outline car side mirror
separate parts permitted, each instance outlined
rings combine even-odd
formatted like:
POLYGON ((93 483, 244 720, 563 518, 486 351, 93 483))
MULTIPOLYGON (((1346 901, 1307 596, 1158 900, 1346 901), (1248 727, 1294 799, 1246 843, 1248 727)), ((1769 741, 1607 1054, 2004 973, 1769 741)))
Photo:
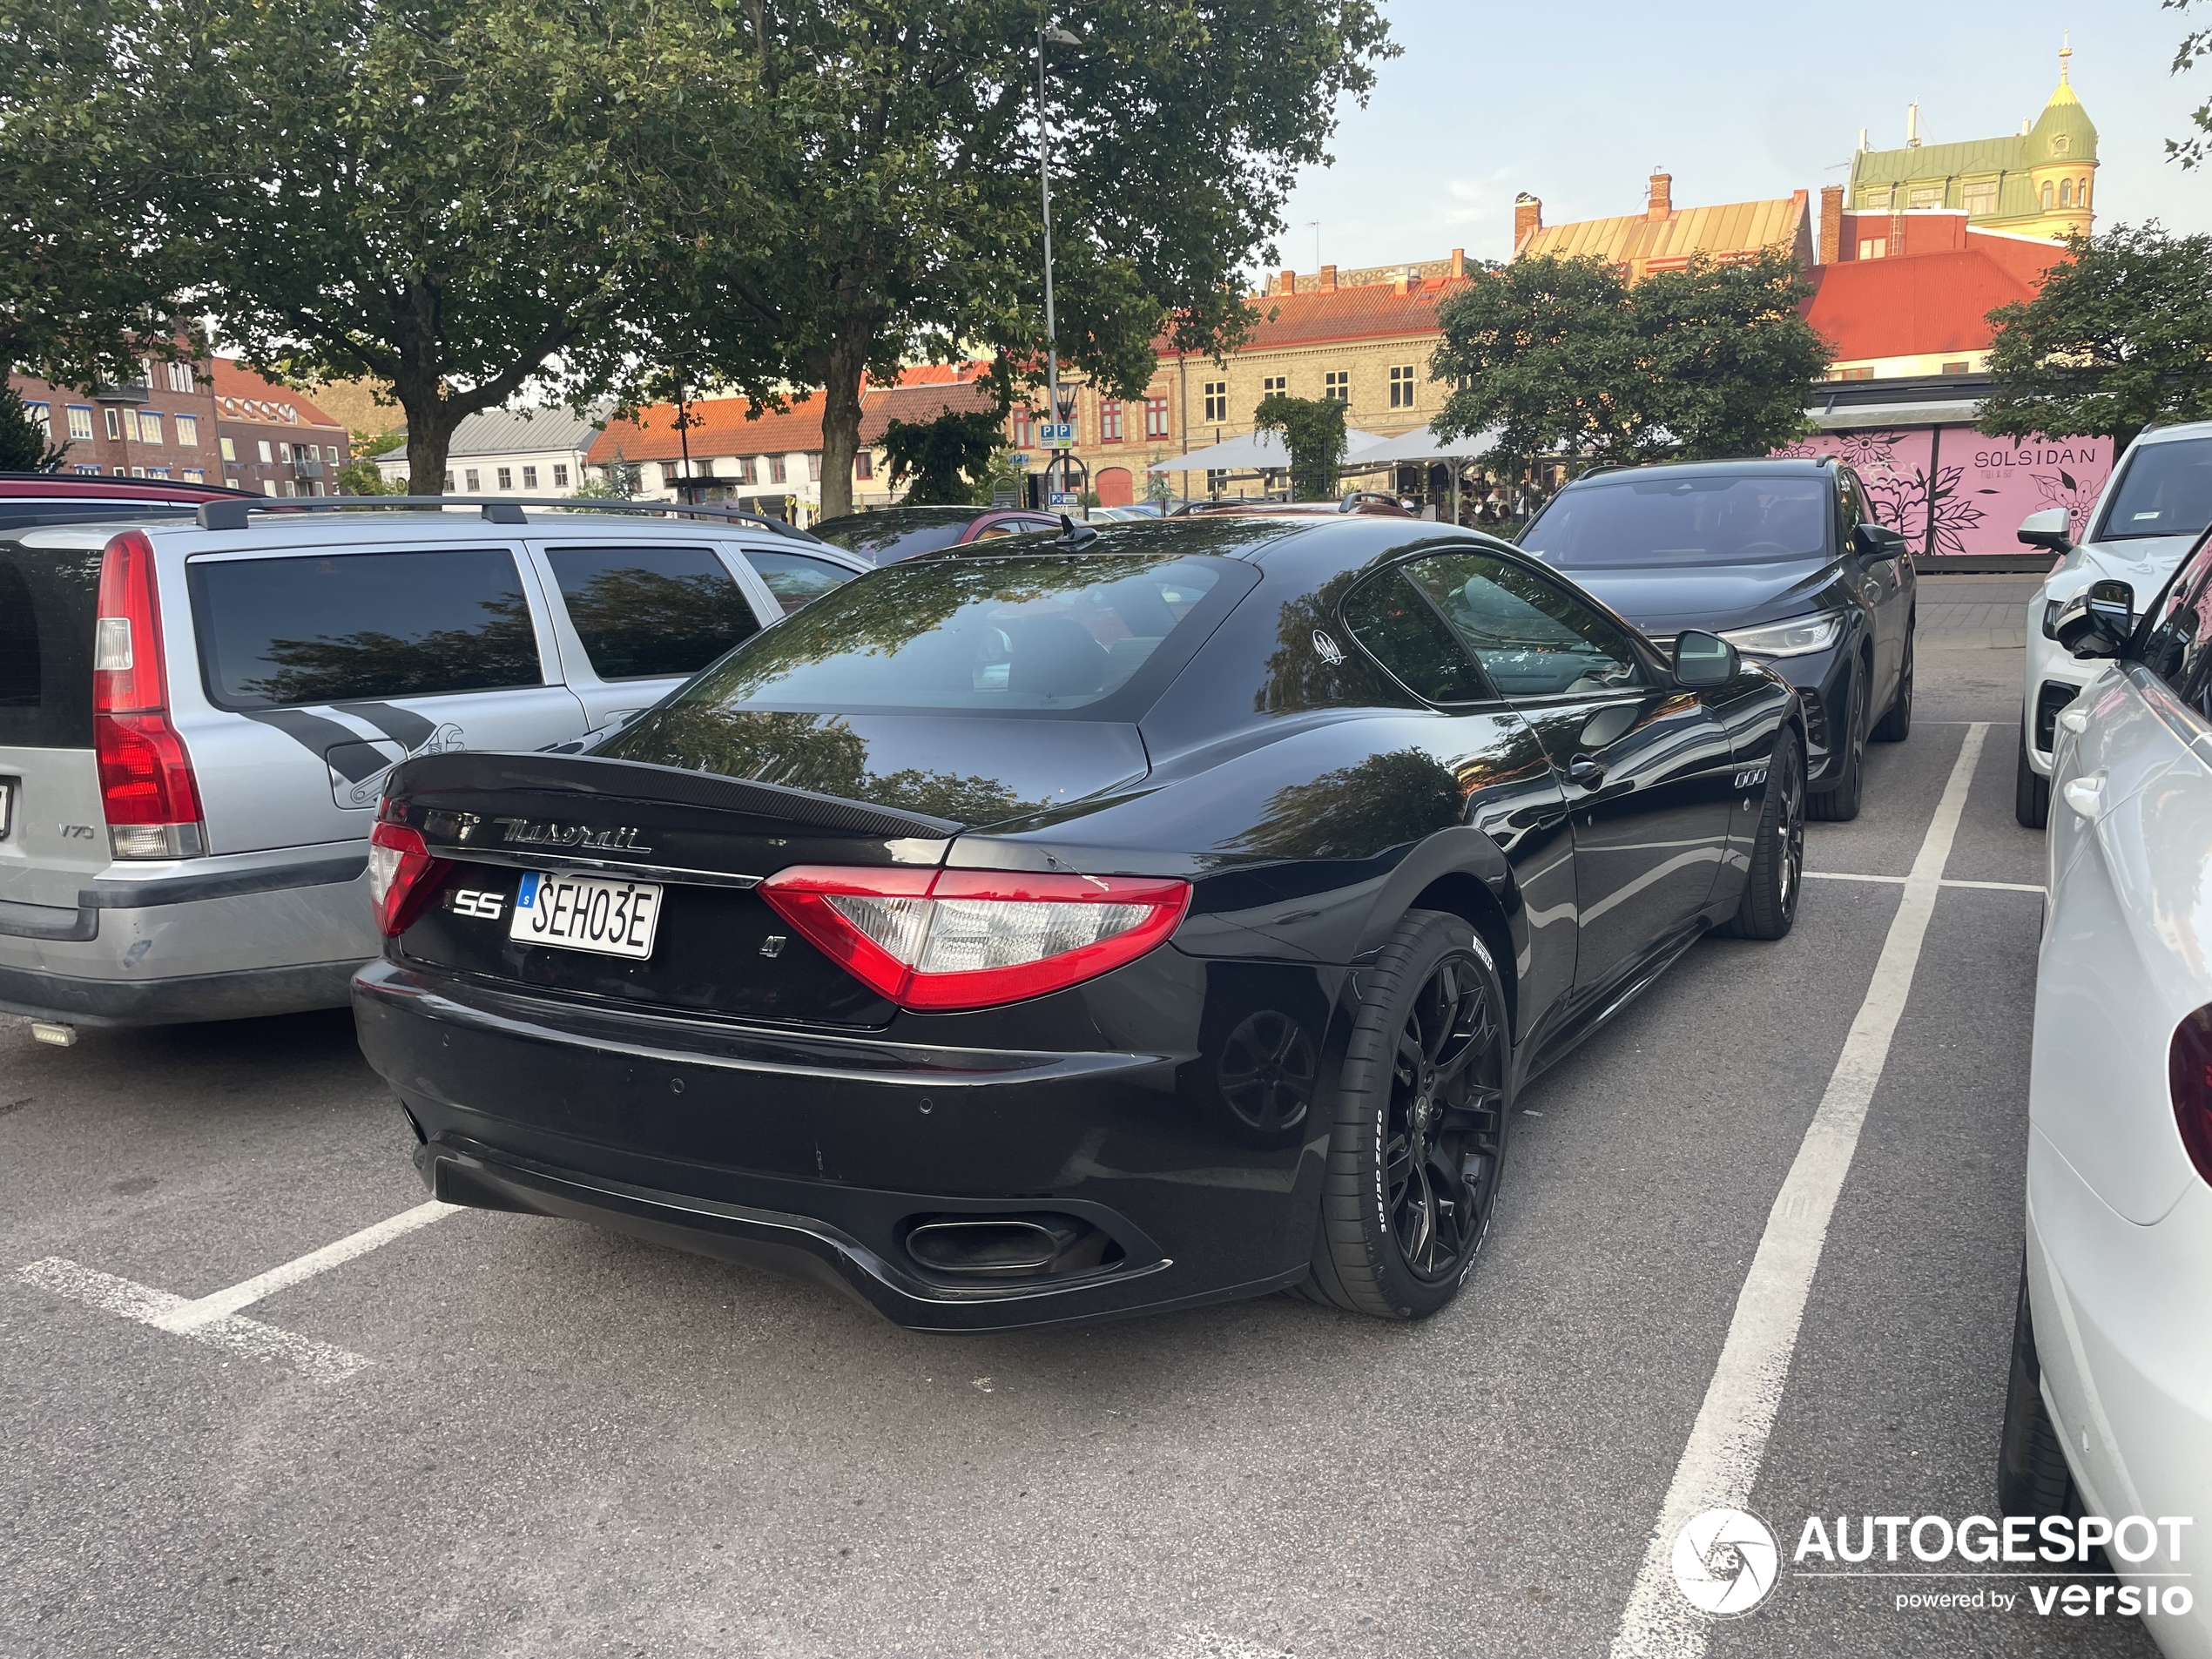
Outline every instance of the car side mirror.
POLYGON ((2045 548, 2055 553, 2063 554, 2071 549, 2068 512, 2064 507, 2054 507, 2033 512, 2023 520, 2017 532, 2017 540, 2024 544, 2045 548))
POLYGON ((1715 634, 1692 629, 1677 635, 1673 650, 1672 673, 1678 686, 1693 689, 1722 685, 1732 679, 1740 668, 1741 658, 1736 648, 1715 634))
POLYGON ((1857 526, 1854 540, 1858 551, 1865 556, 1878 559, 1899 558, 1906 553, 1908 546, 1905 537, 1897 530, 1869 521, 1857 526))
POLYGON ((2053 637, 2075 658, 2083 659, 2117 657, 2124 651, 2134 630, 2134 594, 2129 583, 2115 580, 2101 580, 2064 603, 2052 627, 2053 637))

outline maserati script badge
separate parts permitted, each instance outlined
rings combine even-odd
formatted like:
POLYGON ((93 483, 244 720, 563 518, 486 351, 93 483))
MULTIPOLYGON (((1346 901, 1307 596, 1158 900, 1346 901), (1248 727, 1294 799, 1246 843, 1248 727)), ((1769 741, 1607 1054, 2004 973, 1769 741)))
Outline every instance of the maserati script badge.
POLYGON ((493 822, 504 827, 503 842, 540 846, 599 850, 623 850, 649 853, 652 850, 638 839, 644 832, 635 826, 597 829, 581 824, 563 824, 556 820, 535 821, 522 818, 498 818, 493 822))

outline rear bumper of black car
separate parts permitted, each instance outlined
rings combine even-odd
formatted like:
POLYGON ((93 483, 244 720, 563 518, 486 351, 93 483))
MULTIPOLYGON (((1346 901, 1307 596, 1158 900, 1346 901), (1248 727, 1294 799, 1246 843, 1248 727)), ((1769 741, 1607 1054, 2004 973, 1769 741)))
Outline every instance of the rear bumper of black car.
POLYGON ((421 1138, 415 1162, 435 1196, 451 1202, 592 1221, 657 1243, 833 1285, 907 1327, 956 1332, 1094 1320, 1265 1292, 1298 1281, 1310 1251, 1325 1143, 1306 1136, 1243 1142, 1193 1095, 1190 1052, 1014 1052, 924 1046, 866 1036, 785 1032, 543 1000, 376 961, 355 978, 355 1007, 362 1050, 399 1095, 421 1138), (1089 1235, 1085 1260, 1034 1277, 976 1278, 933 1271, 909 1244, 917 1224, 1029 1220, 1089 1235))

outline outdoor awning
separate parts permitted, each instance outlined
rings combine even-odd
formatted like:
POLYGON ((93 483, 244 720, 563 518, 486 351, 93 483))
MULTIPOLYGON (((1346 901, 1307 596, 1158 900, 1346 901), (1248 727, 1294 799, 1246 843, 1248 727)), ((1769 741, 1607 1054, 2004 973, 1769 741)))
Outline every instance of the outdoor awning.
MULTIPOLYGON (((1188 471, 1231 471, 1288 470, 1290 462, 1287 449, 1278 433, 1269 431, 1246 435, 1185 455, 1171 456, 1150 467, 1150 473, 1167 474, 1188 471)), ((1383 441, 1376 435, 1348 428, 1346 466, 1352 464, 1366 451, 1383 441)))
POLYGON ((1494 445, 1497 435, 1495 428, 1447 441, 1437 439, 1431 427, 1425 426, 1348 455, 1345 466, 1364 469, 1404 462, 1466 459, 1488 453, 1494 445))

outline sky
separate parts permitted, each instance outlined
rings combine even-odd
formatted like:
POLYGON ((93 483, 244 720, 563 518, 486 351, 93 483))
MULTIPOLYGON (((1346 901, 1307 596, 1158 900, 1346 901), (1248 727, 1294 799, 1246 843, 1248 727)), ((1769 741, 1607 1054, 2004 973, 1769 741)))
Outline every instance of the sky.
POLYGON ((1907 105, 1918 100, 1925 143, 2003 136, 2040 111, 2058 81, 2060 46, 2072 30, 2071 83, 2100 133, 2096 228, 2155 218, 2176 233, 2212 231, 2212 167, 2188 173, 2164 158, 2163 140, 2191 134, 2190 111, 2212 97, 2212 60, 2178 78, 2168 73, 2175 48, 2189 25, 2212 29, 2212 0, 2181 14, 2149 0, 2006 0, 2001 4, 1862 0, 1850 6, 1678 0, 1554 0, 1544 5, 1381 0, 1402 56, 1381 66, 1367 106, 1344 105, 1329 167, 1304 169, 1286 207, 1280 264, 1311 273, 1322 261, 1349 268, 1441 257, 1461 246, 1471 258, 1509 258, 1514 197, 1524 191, 1541 198, 1548 225, 1640 211, 1655 167, 1670 171, 1677 207, 1772 198, 1844 181, 1861 126, 1876 149, 1904 144, 1907 105))

